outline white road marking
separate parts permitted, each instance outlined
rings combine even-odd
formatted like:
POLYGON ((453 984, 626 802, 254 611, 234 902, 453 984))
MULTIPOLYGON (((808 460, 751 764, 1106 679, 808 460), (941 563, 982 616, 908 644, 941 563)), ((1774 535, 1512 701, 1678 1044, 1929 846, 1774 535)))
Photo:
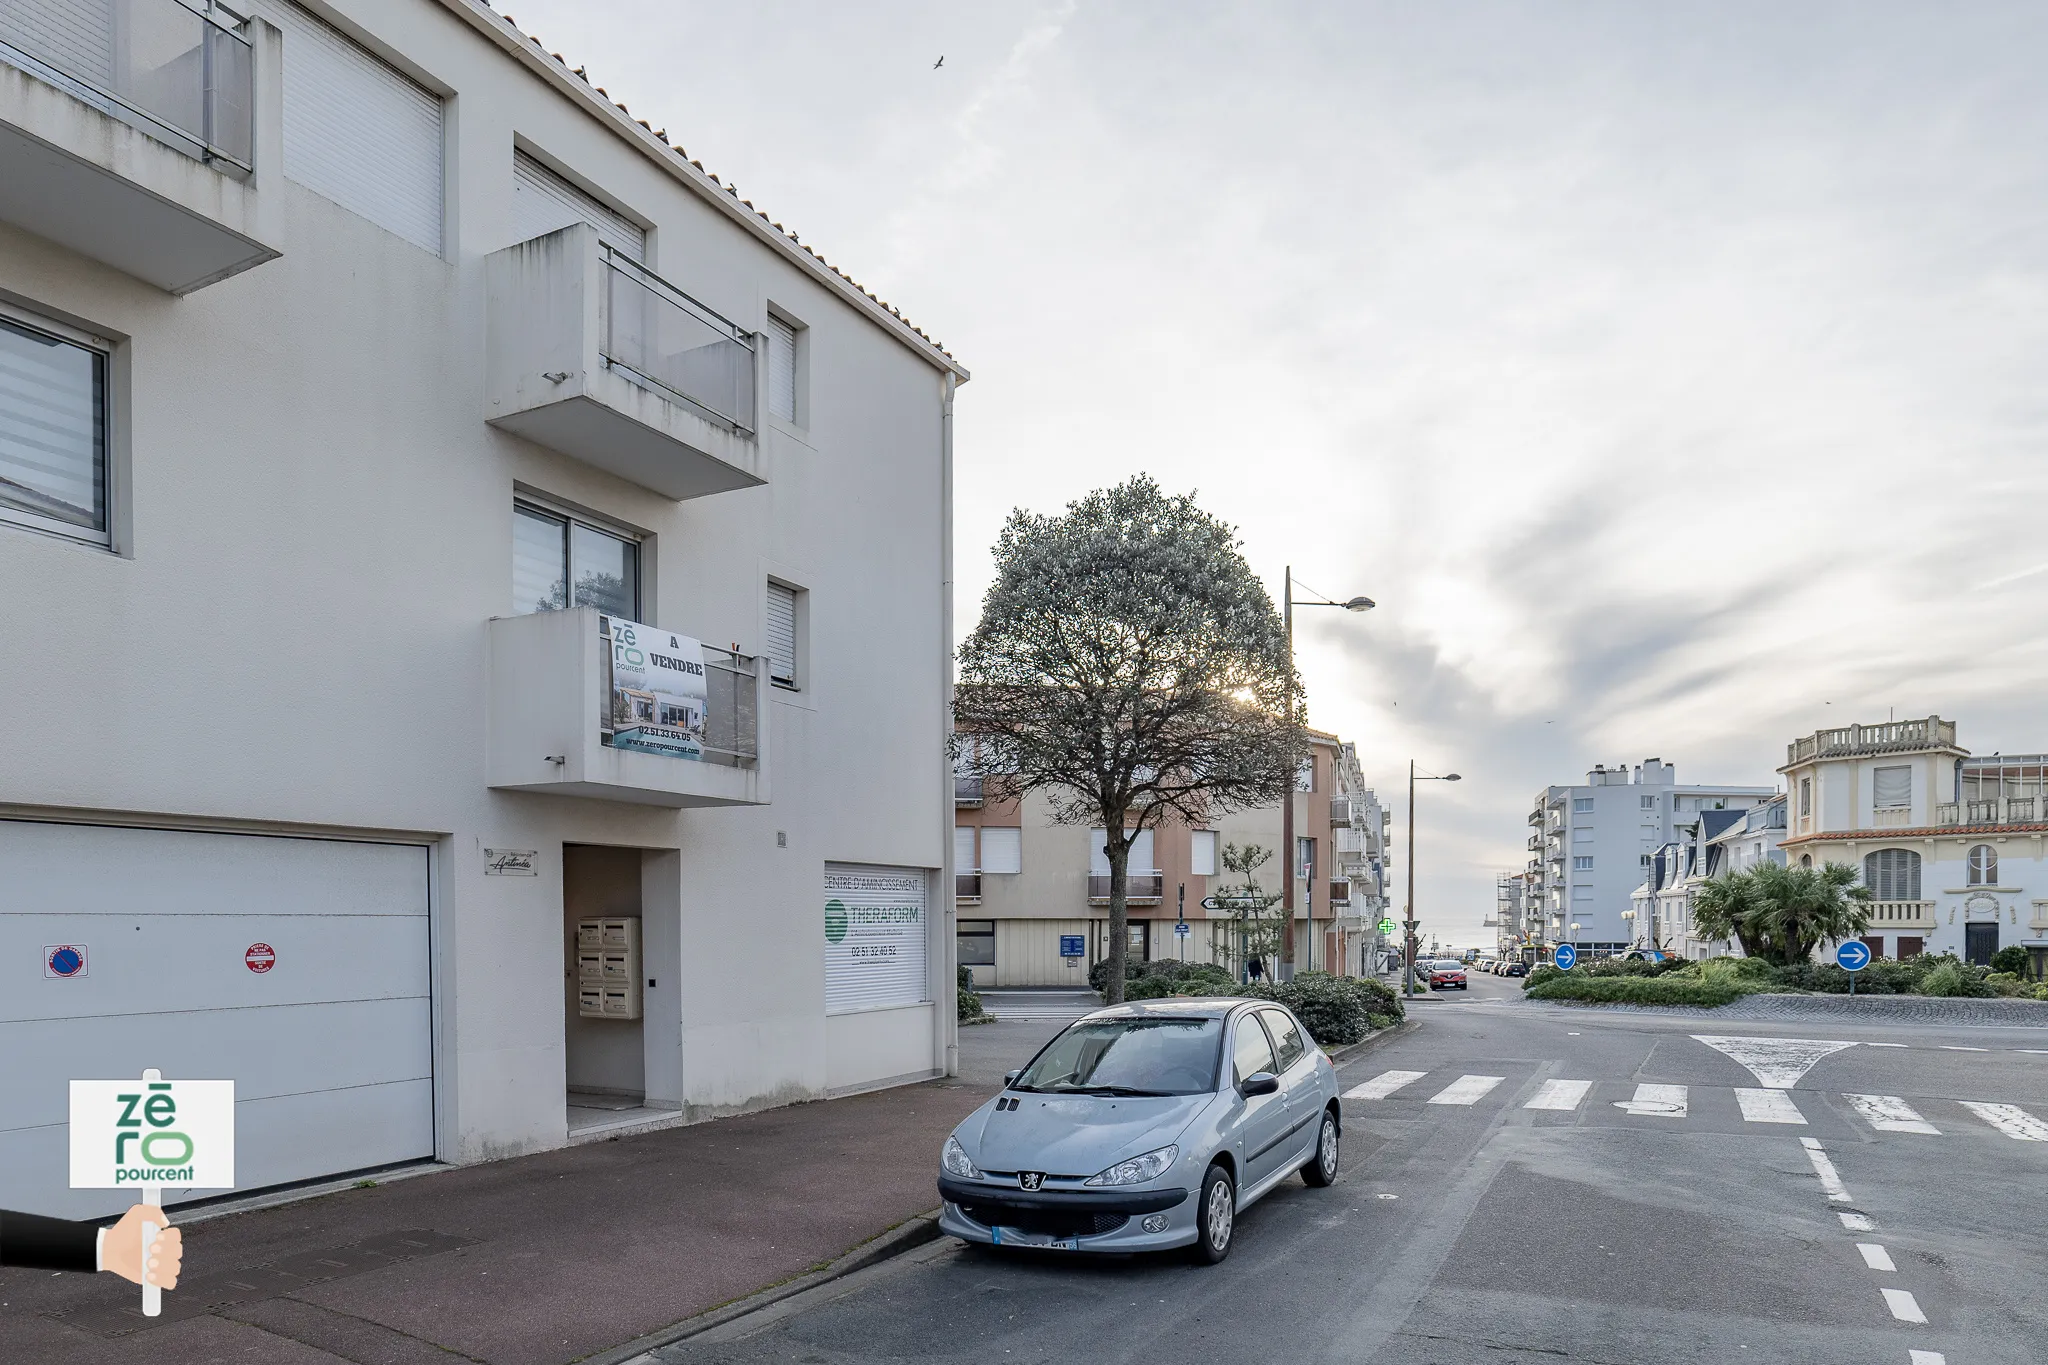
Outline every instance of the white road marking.
POLYGON ((1928 1321, 1910 1292, 1892 1288, 1882 1288, 1881 1293, 1893 1317, 1899 1321, 1924 1324, 1928 1321))
POLYGON ((1875 1272, 1896 1273, 1896 1267, 1886 1248, 1881 1245, 1873 1243, 1858 1243, 1857 1247, 1867 1267, 1875 1272))
POLYGON ((1505 1078, 1497 1076, 1469 1075, 1463 1076, 1439 1093, 1431 1097, 1427 1103, 1449 1105, 1471 1105, 1500 1083, 1505 1078))
POLYGON ((1805 1125, 1806 1121, 1786 1090, 1737 1088, 1735 1092, 1745 1122, 1805 1125))
POLYGON ((2033 1055, 2048 1055, 2048 1050, 2036 1049, 2017 1049, 2018 1052, 2033 1055))
POLYGON ((1873 1220, 1864 1214, 1846 1211, 1838 1211, 1838 1217, 1846 1230, 1855 1231, 1873 1231, 1875 1227, 1873 1220))
POLYGON ((1911 1045, 1887 1042, 1871 1042, 1863 1045, 1870 1047, 1881 1048, 1905 1049, 1911 1045))
POLYGON ((1615 1102, 1615 1106, 1633 1115, 1686 1118, 1688 1109, 1687 1086, 1677 1085, 1639 1084, 1631 1100, 1615 1102))
POLYGON ((1910 1358, 1910 1365, 1946 1365, 1945 1355, 1941 1353, 1914 1349, 1909 1352, 1910 1358))
POLYGON ((1832 1202, 1849 1202, 1850 1196, 1846 1190, 1833 1163, 1823 1150, 1818 1140, 1802 1136, 1801 1141, 1816 1172, 1824 1191, 1832 1202))
POLYGON ((1524 1109, 1539 1110, 1568 1111, 1575 1110, 1583 1101, 1591 1087, 1592 1082, 1580 1080, 1551 1080, 1546 1082, 1537 1095, 1525 1105, 1524 1109))
POLYGON ((1939 1135, 1939 1130, 1924 1120, 1902 1097, 1881 1095, 1848 1094, 1844 1095, 1860 1116, 1876 1130, 1933 1135, 1939 1135))
POLYGON ((1979 1052, 1988 1052, 1989 1048, 1971 1046, 1949 1045, 1941 1045, 1942 1050, 1949 1050, 1979 1052))
POLYGON ((1400 1070, 1390 1070, 1345 1092, 1343 1098, 1356 1099, 1374 1099, 1387 1097, 1428 1073, 1400 1070))
POLYGON ((2029 1141, 2048 1141, 2048 1125, 2019 1106, 1965 1101, 1962 1105, 2009 1138, 2029 1141))
POLYGON ((1833 1053, 1857 1045, 1853 1042, 1765 1037, 1693 1035, 1695 1039, 1721 1052, 1750 1070, 1762 1087, 1790 1089, 1818 1062, 1833 1053))

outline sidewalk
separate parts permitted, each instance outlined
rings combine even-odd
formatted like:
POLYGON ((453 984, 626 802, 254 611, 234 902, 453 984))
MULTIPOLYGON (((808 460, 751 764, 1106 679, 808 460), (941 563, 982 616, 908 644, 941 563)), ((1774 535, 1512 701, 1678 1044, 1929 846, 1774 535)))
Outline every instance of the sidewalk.
POLYGON ((0 1271, 0 1361, 45 1365, 246 1361, 270 1365, 446 1365, 453 1357, 502 1365, 565 1365, 804 1272, 936 1204, 936 1156, 947 1132, 1000 1084, 999 1069, 992 1080, 980 1074, 655 1132, 443 1172, 193 1224, 186 1232, 185 1276, 153 1321, 132 1311, 140 1292, 113 1277, 0 1271))

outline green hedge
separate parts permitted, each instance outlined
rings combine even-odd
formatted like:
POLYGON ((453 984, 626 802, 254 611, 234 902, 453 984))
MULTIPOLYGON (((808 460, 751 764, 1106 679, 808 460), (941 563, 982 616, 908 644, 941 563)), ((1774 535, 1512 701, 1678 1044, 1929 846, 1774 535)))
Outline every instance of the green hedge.
POLYGON ((2048 1000, 2048 992, 2011 974, 1968 963, 1950 954, 1921 955, 1907 960, 1876 959, 1855 975, 1832 963, 1804 962, 1778 968, 1758 958, 1717 958, 1705 963, 1680 961, 1655 964, 1656 972, 1629 970, 1653 964, 1584 963, 1567 972, 1548 964, 1538 965, 1523 982, 1529 998, 1652 1004, 1718 1005, 1747 994, 1769 992, 1845 994, 1853 981, 1857 994, 1990 998, 1999 996, 2048 1000))
POLYGON ((985 1017, 984 1005, 976 989, 971 968, 966 965, 957 965, 956 998, 957 1018, 962 1021, 976 1020, 985 1017))
POLYGON ((1717 1007, 1754 992, 1740 983, 1712 982, 1667 973, 1657 976, 1635 975, 1597 975, 1552 970, 1551 974, 1526 990, 1529 998, 1543 1000, 1568 1000, 1607 1003, 1717 1007))

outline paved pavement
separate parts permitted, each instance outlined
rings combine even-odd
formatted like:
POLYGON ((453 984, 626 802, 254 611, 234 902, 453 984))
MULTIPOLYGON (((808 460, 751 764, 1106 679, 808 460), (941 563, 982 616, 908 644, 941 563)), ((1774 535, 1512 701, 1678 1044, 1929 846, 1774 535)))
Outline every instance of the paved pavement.
POLYGON ((663 1365, 705 1362, 1057 1361, 1126 1362, 1292 1358, 1377 1365, 1554 1365, 1561 1359, 1617 1365, 1740 1361, 1986 1365, 2039 1361, 2048 1334, 2048 1230, 2038 1212, 2048 1177, 2048 1061, 2033 1030, 1853 1021, 1825 1031, 1708 1018, 1513 1006, 1478 990, 1415 1008, 1422 1026, 1346 1063, 1344 1174, 1329 1191, 1287 1182, 1242 1219, 1239 1243, 1222 1267, 1198 1268, 1177 1257, 1093 1258, 963 1248, 946 1242, 657 1354, 663 1365))

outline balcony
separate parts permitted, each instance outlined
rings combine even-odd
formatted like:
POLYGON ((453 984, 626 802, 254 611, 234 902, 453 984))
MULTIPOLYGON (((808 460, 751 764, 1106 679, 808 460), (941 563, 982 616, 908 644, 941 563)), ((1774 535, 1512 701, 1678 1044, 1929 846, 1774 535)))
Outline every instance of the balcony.
POLYGON ((0 219, 172 293, 188 293, 276 257, 277 226, 261 213, 251 174, 256 156, 256 68, 248 21, 205 0, 49 0, 0 2, 0 219))
POLYGON ((769 782, 762 762, 764 711, 757 703, 759 677, 755 658, 708 647, 683 639, 680 659, 701 664, 702 698, 678 697, 628 686, 615 667, 614 648, 631 649, 614 628, 627 626, 586 607, 493 619, 488 625, 486 784, 495 789, 612 800, 675 808, 768 804, 769 782), (649 743, 670 751, 649 751, 649 743))
POLYGON ((1329 904, 1334 908, 1348 907, 1351 896, 1351 885, 1349 879, 1333 879, 1329 884, 1329 904))
POLYGON ((1936 924, 1936 905, 1930 901, 1874 901, 1867 904, 1870 930, 1910 930, 1917 929, 1932 930, 1936 924))
MULTIPOLYGON (((1163 874, 1156 870, 1142 872, 1132 871, 1127 873, 1127 904, 1158 904, 1163 898, 1163 874)), ((1090 874, 1088 881, 1088 899, 1091 904, 1108 904, 1110 900, 1110 876, 1106 874, 1090 874)))
POLYGON ((981 874, 978 870, 972 871, 956 871, 956 901, 961 903, 978 904, 982 898, 981 874))
POLYGON ((1538 833, 1529 837, 1526 845, 1529 850, 1539 852, 1544 848, 1546 840, 1542 834, 1538 833))
POLYGON ((756 420, 756 338, 600 241, 593 227, 579 223, 494 253, 486 260, 487 309, 486 422, 678 501, 763 484, 756 420))
POLYGON ((1912 826, 1912 809, 1908 807, 1876 808, 1873 812, 1873 827, 1882 829, 1887 828, 1908 828, 1912 826))
POLYGON ((984 779, 979 776, 967 776, 956 774, 954 778, 954 791, 956 808, 976 808, 984 805, 984 779))
POLYGON ((1354 808, 1361 817, 1365 809, 1361 804, 1355 807, 1351 798, 1343 796, 1331 797, 1330 819, 1333 826, 1349 826, 1354 818, 1354 808))
POLYGON ((1870 725, 1856 725, 1820 731, 1792 742, 1788 747, 1787 766, 1818 758, 1867 756, 1955 747, 1956 725, 1934 716, 1926 719, 1870 725))
POLYGON ((2023 825, 2035 823, 2041 819, 2038 799, 2032 797, 1940 803, 1934 806, 1936 826, 1980 826, 2023 825))

